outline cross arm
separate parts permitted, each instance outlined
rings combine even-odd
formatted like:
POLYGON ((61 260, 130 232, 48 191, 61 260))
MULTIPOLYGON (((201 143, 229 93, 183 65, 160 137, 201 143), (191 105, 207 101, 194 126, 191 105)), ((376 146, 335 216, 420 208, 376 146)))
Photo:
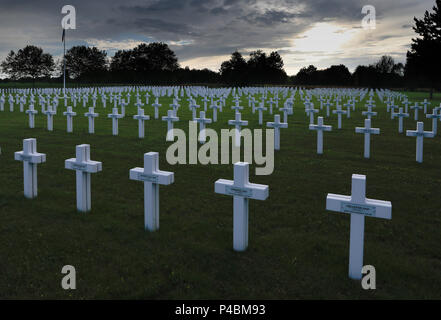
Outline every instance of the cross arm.
POLYGON ((269 187, 266 185, 248 183, 243 187, 238 187, 234 185, 234 181, 230 180, 220 179, 215 182, 215 193, 223 194, 233 196, 238 196, 258 200, 264 200, 268 198, 269 194, 269 187))
POLYGON ((93 161, 91 160, 80 163, 77 162, 76 158, 73 158, 65 160, 65 168, 71 170, 81 171, 89 173, 96 173, 102 171, 102 162, 93 161))
POLYGON ((378 200, 370 199, 366 198, 364 203, 355 203, 351 201, 351 196, 340 195, 334 194, 328 194, 326 201, 326 210, 337 212, 348 213, 362 214, 368 216, 379 218, 387 219, 391 219, 392 207, 391 202, 387 201, 378 200))
POLYGON ((137 167, 130 170, 129 175, 130 180, 141 181, 146 182, 150 182, 163 185, 169 185, 173 183, 174 183, 174 173, 172 172, 161 171, 159 170, 154 172, 153 174, 145 173, 144 169, 142 168, 137 167))
POLYGON ((38 164, 46 162, 46 154, 38 153, 34 153, 26 155, 23 151, 19 151, 14 153, 14 159, 18 161, 27 161, 31 163, 38 164))

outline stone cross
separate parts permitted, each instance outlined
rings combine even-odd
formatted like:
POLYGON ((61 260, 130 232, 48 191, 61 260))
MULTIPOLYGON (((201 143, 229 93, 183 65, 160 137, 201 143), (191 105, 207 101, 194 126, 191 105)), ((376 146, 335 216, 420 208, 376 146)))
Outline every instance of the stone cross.
POLYGON ((73 131, 73 117, 76 116, 76 113, 72 111, 72 107, 70 106, 68 106, 66 112, 63 112, 63 115, 67 117, 67 132, 70 133, 73 131))
POLYGON ((326 131, 332 131, 332 126, 326 125, 324 125, 323 121, 323 117, 318 117, 318 123, 317 125, 311 124, 309 125, 309 129, 312 130, 316 130, 317 132, 317 154, 323 154, 323 132, 326 131))
POLYGON ((366 198, 366 176, 362 175, 352 174, 352 189, 351 196, 340 195, 336 194, 328 194, 326 201, 326 209, 331 211, 338 212, 347 213, 351 215, 350 230, 349 266, 349 278, 359 281, 362 277, 364 242, 364 234, 365 216, 387 219, 391 220, 392 210, 392 204, 388 201, 375 200, 366 198))
POLYGON ((155 119, 158 119, 159 117, 159 109, 157 109, 163 105, 158 103, 158 99, 157 98, 154 104, 152 104, 152 107, 156 108, 155 109, 155 114, 154 112, 155 119))
POLYGON ((236 111, 234 112, 240 112, 240 110, 244 109, 242 108, 244 107, 240 106, 238 100, 235 105, 230 108, 236 111))
POLYGON ((125 116, 125 108, 128 104, 127 101, 126 103, 124 99, 123 102, 122 100, 120 104, 121 106, 121 115, 123 119, 125 116))
POLYGON ((288 128, 288 125, 289 124, 280 122, 280 115, 278 114, 274 116, 274 122, 267 122, 267 127, 274 128, 274 146, 275 150, 280 150, 280 128, 288 128))
POLYGON ((309 103, 309 108, 304 111, 309 115, 310 120, 310 124, 314 124, 314 114, 319 112, 319 110, 315 109, 314 110, 314 105, 313 103, 309 103))
POLYGON ((406 136, 414 137, 418 138, 416 140, 416 161, 420 163, 424 162, 423 161, 423 142, 424 138, 432 138, 436 135, 433 132, 429 131, 424 131, 424 123, 422 122, 417 122, 417 129, 416 131, 408 130, 406 132, 406 136))
POLYGON ((176 117, 173 110, 168 110, 168 115, 162 117, 162 121, 166 121, 167 123, 167 128, 166 141, 173 141, 173 134, 174 124, 172 123, 179 121, 179 117, 176 117))
POLYGON ((414 120, 417 121, 418 121, 418 113, 419 109, 422 109, 422 107, 418 105, 418 102, 416 102, 415 105, 410 107, 410 109, 414 110, 415 114, 414 115, 414 120))
POLYGON ((198 123, 199 123, 199 129, 200 127, 199 136, 199 142, 203 144, 204 143, 206 142, 206 135, 205 130, 206 124, 212 123, 212 119, 206 118, 205 116, 205 112, 203 111, 200 112, 200 117, 193 120, 198 123))
POLYGON ((342 127, 342 114, 346 114, 348 112, 343 110, 342 110, 340 106, 338 106, 336 110, 333 110, 333 114, 337 114, 338 116, 338 129, 341 129, 342 127))
POLYGON ((409 114, 403 112, 403 108, 401 106, 398 113, 393 113, 392 111, 392 118, 398 117, 399 119, 399 124, 398 131, 399 133, 403 133, 403 118, 409 118, 409 114))
POLYGON ((248 125, 248 121, 245 121, 241 119, 241 113, 237 112, 236 112, 235 116, 235 120, 228 120, 228 125, 232 125, 235 126, 235 147, 240 147, 241 145, 241 128, 242 126, 246 126, 248 125))
POLYGON ((53 116, 56 115, 56 111, 52 109, 52 108, 49 104, 47 110, 43 112, 47 117, 47 130, 49 131, 53 131, 53 116))
POLYGON ((348 103, 347 103, 343 106, 347 108, 347 118, 350 118, 350 115, 352 104, 349 100, 348 103))
POLYGON ((362 114, 363 116, 367 116, 367 119, 371 119, 372 116, 377 116, 377 112, 372 111, 372 107, 371 104, 368 108, 368 111, 363 111, 362 114))
POLYGON ((380 129, 371 127, 371 119, 365 119, 365 127, 356 127, 355 130, 356 133, 360 133, 364 134, 365 139, 364 140, 364 157, 366 158, 370 158, 370 135, 373 134, 380 134, 380 129))
POLYGON ((24 189, 24 197, 31 199, 37 197, 37 165, 46 162, 46 154, 38 153, 37 151, 36 138, 31 138, 29 139, 23 139, 23 151, 15 152, 14 156, 15 160, 24 162, 23 163, 24 189))
POLYGON ((95 133, 94 126, 94 122, 95 118, 99 116, 99 114, 94 112, 94 108, 93 107, 89 107, 89 112, 84 114, 84 116, 88 118, 88 129, 90 134, 94 134, 95 133))
POLYGON ((76 197, 77 207, 78 211, 83 212, 87 212, 91 210, 91 174, 96 173, 102 171, 102 162, 99 162, 90 160, 90 145, 86 144, 81 145, 76 145, 76 158, 73 158, 65 160, 65 168, 71 170, 76 170, 76 197))
POLYGON ((112 110, 112 114, 108 114, 108 118, 112 118, 112 133, 114 136, 118 135, 118 119, 120 119, 124 116, 122 114, 118 114, 118 108, 113 108, 112 110))
POLYGON ((291 109, 288 105, 284 105, 284 107, 279 109, 279 111, 283 112, 283 121, 284 123, 288 123, 288 114, 290 113, 291 109))
POLYGON ((262 125, 263 123, 263 111, 266 111, 267 109, 264 105, 262 102, 259 106, 254 109, 258 111, 259 123, 259 125, 262 125))
POLYGON ((334 106, 333 105, 331 102, 330 104, 330 100, 327 100, 325 104, 323 105, 326 106, 326 116, 329 117, 330 115, 330 106, 334 106))
POLYGON ((133 119, 138 120, 138 124, 139 136, 140 139, 144 138, 145 134, 145 126, 144 122, 147 120, 150 120, 150 116, 146 115, 144 115, 144 111, 143 109, 138 107, 138 114, 133 116, 133 119))
POLYGON ((217 122, 217 111, 220 107, 218 106, 216 102, 214 102, 210 105, 210 109, 213 109, 213 122, 217 122))
POLYGON ((431 104, 431 103, 426 100, 428 99, 425 99, 422 103, 422 104, 424 108, 424 112, 426 115, 427 111, 427 106, 431 104))
POLYGON ((271 97, 268 102, 269 106, 269 112, 271 116, 273 113, 273 105, 275 105, 275 102, 271 97))
POLYGON ((145 229, 151 231, 155 231, 159 229, 159 185, 169 185, 174 183, 174 173, 159 170, 159 156, 157 152, 144 153, 144 168, 134 168, 130 170, 130 179, 132 180, 144 182, 144 212, 145 220, 144 218, 145 229))
POLYGON ((266 200, 269 195, 269 187, 265 185, 250 183, 249 180, 249 164, 245 162, 238 162, 234 164, 234 180, 228 180, 220 179, 215 182, 215 193, 233 196, 233 249, 236 251, 244 251, 248 248, 249 199, 262 200, 266 200))
POLYGON ((193 102, 193 103, 190 104, 189 108, 191 109, 192 113, 192 119, 193 121, 196 117, 196 111, 200 106, 193 102))
POLYGON ((34 109, 34 105, 30 104, 32 105, 29 105, 29 109, 25 112, 29 115, 29 126, 30 128, 34 128, 35 126, 35 116, 38 112, 38 111, 34 109))
POLYGON ((437 133, 437 122, 440 118, 441 120, 441 114, 438 114, 436 108, 434 108, 432 112, 432 114, 428 114, 427 113, 426 118, 432 119, 432 131, 434 134, 435 136, 437 133))

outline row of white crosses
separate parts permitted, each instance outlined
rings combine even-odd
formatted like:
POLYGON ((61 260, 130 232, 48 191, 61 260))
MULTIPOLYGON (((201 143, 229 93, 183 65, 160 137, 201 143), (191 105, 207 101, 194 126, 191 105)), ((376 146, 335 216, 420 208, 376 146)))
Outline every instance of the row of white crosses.
MULTIPOLYGON (((354 174, 352 178, 352 189, 351 196, 328 194, 326 201, 326 210, 351 214, 349 262, 349 278, 354 279, 361 279, 362 275, 364 243, 364 229, 365 215, 378 218, 391 219, 392 205, 389 201, 374 200, 366 198, 366 176, 354 174)), ((215 193, 233 196, 233 250, 238 251, 244 251, 248 248, 249 232, 249 199, 266 200, 269 195, 269 187, 265 185, 249 183, 249 164, 245 162, 239 162, 234 165, 234 180, 228 180, 220 179, 215 182, 215 193)), ((144 224, 146 230, 155 231, 159 229, 159 186, 174 184, 174 173, 159 170, 159 156, 157 152, 144 153, 144 168, 131 168, 129 176, 131 180, 144 182, 144 224)), ((65 160, 65 168, 76 171, 77 210, 81 212, 87 212, 91 210, 91 174, 102 171, 102 163, 90 160, 90 146, 86 144, 76 146, 76 158, 65 160)), ((23 162, 24 168, 24 193, 27 198, 33 198, 37 196, 37 165, 46 161, 46 154, 36 153, 36 139, 24 139, 23 144, 23 151, 15 152, 15 159, 23 162)))

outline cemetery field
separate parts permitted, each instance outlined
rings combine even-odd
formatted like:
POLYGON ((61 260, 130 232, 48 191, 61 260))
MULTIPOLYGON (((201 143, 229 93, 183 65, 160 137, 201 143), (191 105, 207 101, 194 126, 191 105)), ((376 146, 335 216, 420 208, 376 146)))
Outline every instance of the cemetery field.
MULTIPOLYGON (((124 118, 119 120, 119 136, 112 136, 111 104, 106 109, 97 101, 94 135, 88 134, 87 110, 80 102, 75 109, 73 133, 67 133, 64 102, 61 98, 52 133, 46 130, 46 118, 38 108, 34 129, 28 128, 28 117, 16 104, 14 112, 9 112, 8 102, 0 116, 0 298, 5 299, 277 299, 441 299, 441 169, 441 136, 424 139, 424 163, 415 162, 415 138, 398 133, 398 119, 391 120, 385 104, 376 99, 378 116, 372 118, 372 126, 381 129, 381 134, 371 136, 371 160, 363 159, 364 135, 355 133, 355 126, 364 127, 365 100, 357 105, 349 120, 343 115, 341 131, 337 129, 337 115, 326 118, 325 109, 319 111, 326 125, 333 125, 332 132, 324 132, 324 155, 316 155, 317 132, 308 130, 309 120, 297 92, 293 115, 288 117, 289 129, 281 129, 281 150, 275 152, 274 173, 268 176, 255 176, 255 165, 250 165, 250 182, 269 185, 269 198, 264 201, 250 200, 249 245, 247 252, 233 252, 233 197, 213 193, 216 179, 233 179, 233 165, 168 165, 165 152, 172 143, 164 141, 168 123, 153 119, 154 111, 150 104, 145 109, 151 120, 145 122, 145 139, 138 139, 138 122, 132 118, 136 111, 133 95, 124 118), (325 210, 327 193, 351 195, 351 176, 355 173, 367 175, 366 197, 392 201, 392 221, 366 217, 364 264, 376 266, 377 290, 363 291, 359 281, 348 280, 349 215, 325 210), (151 151, 159 152, 160 170, 175 172, 175 184, 160 187, 160 230, 153 233, 144 231, 143 183, 129 180, 129 169, 143 166, 143 154, 151 151), (75 157, 75 145, 91 144, 91 159, 103 162, 103 171, 92 176, 92 211, 87 213, 76 212, 75 172, 64 169, 64 160, 75 157), (47 162, 38 166, 38 198, 29 201, 23 197, 23 163, 14 160, 14 152, 22 150, 24 138, 37 138, 37 151, 47 154, 47 162), (76 268, 77 290, 63 290, 61 284, 63 265, 72 265, 76 268)), ((226 123, 234 117, 231 95, 216 123, 206 125, 218 131, 233 128, 226 123)), ((191 113, 183 98, 175 127, 187 131, 191 113)), ((259 129, 258 115, 246 106, 241 119, 249 121, 248 129, 259 129)), ((172 98, 161 97, 160 117, 165 116, 172 98)), ((412 110, 404 122, 404 130, 416 130, 412 110)), ((423 102, 427 93, 406 93, 411 102, 423 102)), ((432 129, 432 119, 424 119, 426 131, 432 129)), ((438 93, 430 106, 439 106, 441 99, 438 93)), ((263 122, 274 121, 273 116, 266 111, 263 122)), ((316 109, 321 104, 314 98, 316 109)), ((420 111, 420 121, 426 116, 420 111)), ((242 106, 248 105, 243 98, 242 106)))

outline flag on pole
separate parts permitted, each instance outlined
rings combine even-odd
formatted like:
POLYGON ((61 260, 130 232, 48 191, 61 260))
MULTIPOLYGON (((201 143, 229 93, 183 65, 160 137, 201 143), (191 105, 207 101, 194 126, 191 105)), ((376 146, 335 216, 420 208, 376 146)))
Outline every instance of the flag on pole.
POLYGON ((63 28, 62 38, 62 42, 66 41, 65 40, 65 29, 63 28))

